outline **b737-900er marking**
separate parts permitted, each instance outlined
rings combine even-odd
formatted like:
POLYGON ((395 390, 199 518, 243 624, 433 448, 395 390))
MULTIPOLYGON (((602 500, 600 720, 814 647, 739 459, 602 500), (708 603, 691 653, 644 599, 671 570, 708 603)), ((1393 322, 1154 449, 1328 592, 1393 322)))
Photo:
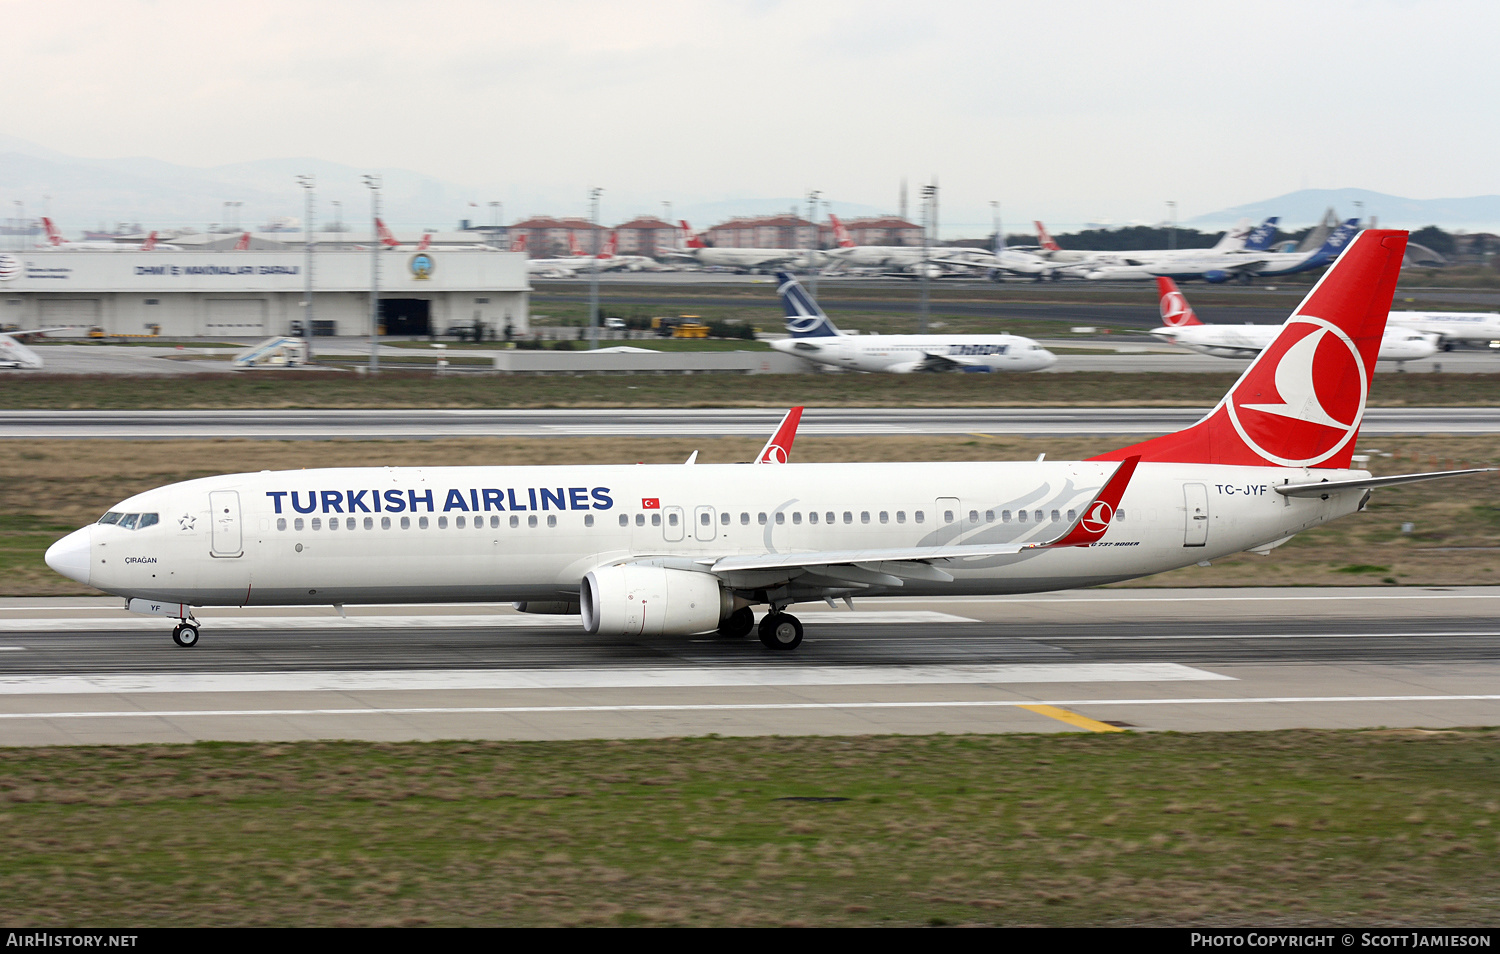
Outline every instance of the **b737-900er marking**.
POLYGON ((1405 232, 1371 230, 1353 241, 1212 412, 1181 431, 1078 462, 787 464, 798 409, 793 410, 756 460, 778 466, 678 465, 522 467, 350 468, 217 476, 168 485, 121 501, 99 522, 70 534, 47 550, 48 565, 72 579, 124 597, 132 611, 177 618, 174 639, 185 647, 199 640, 196 606, 512 601, 527 612, 578 613, 587 632, 608 635, 749 635, 760 605, 759 637, 769 649, 795 649, 804 631, 787 607, 802 602, 870 597, 1006 594, 1048 591, 1131 579, 1241 551, 1269 552, 1299 532, 1360 510, 1374 487, 1473 471, 1376 477, 1349 467, 1406 241, 1405 232))

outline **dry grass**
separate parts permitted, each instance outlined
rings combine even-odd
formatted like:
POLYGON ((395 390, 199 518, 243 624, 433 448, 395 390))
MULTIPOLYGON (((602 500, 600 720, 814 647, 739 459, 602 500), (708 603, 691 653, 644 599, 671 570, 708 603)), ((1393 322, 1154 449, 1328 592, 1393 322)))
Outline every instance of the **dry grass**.
MULTIPOLYGON (((41 562, 46 546, 70 530, 95 519, 119 499, 156 486, 200 476, 265 469, 382 465, 496 465, 649 462, 681 462, 696 448, 703 463, 748 460, 760 447, 759 439, 508 438, 419 441, 348 441, 282 442, 238 440, 201 442, 41 441, 0 460, 0 596, 72 594, 91 591, 54 574, 41 562)), ((1143 584, 1166 586, 1399 584, 1403 585, 1500 584, 1500 474, 1377 490, 1368 511, 1301 535, 1266 558, 1242 553, 1205 568, 1193 567, 1148 578, 1143 584), (1411 535, 1400 532, 1406 522, 1416 525, 1411 535)), ((1054 459, 1078 459, 1131 442, 1126 438, 992 438, 958 437, 799 438, 795 452, 799 461, 1034 459, 1042 451, 1054 459)), ((1394 458, 1375 457, 1375 473, 1400 473, 1500 460, 1500 450, 1490 438, 1412 437, 1368 442, 1394 458)))
POLYGON ((14 927, 66 924, 197 925, 910 925, 937 924, 1234 925, 1239 924, 1486 925, 1499 918, 1500 735, 1493 731, 1295 732, 1185 735, 679 739, 622 742, 203 745, 0 750, 0 920, 14 927), (789 797, 845 798, 837 802, 783 801, 789 797))

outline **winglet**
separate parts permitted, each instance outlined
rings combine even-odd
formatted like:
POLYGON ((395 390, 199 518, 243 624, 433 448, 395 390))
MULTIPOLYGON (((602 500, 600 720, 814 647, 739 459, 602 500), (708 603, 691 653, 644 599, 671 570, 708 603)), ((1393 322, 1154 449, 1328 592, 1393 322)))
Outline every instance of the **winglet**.
POLYGON ((766 463, 773 464, 788 462, 803 410, 802 405, 789 409, 775 432, 757 456, 755 463, 760 464, 766 463))
POLYGON ((1124 459, 1096 497, 1084 509, 1082 514, 1065 535, 1053 543, 1043 546, 1054 547, 1089 546, 1102 538, 1113 520, 1126 488, 1141 458, 1138 454, 1124 459))

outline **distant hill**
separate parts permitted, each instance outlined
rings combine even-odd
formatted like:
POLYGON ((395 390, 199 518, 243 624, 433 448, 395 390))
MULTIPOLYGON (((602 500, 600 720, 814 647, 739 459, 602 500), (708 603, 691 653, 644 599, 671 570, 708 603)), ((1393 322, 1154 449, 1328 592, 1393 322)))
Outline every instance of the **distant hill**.
POLYGON ((1500 195, 1422 200, 1404 198, 1361 189, 1305 189, 1271 199, 1226 209, 1187 220, 1185 224, 1201 228, 1223 228, 1246 216, 1257 221, 1278 214, 1283 230, 1294 230, 1319 221, 1328 207, 1333 206, 1345 218, 1359 214, 1355 202, 1364 202, 1364 215, 1377 217, 1379 225, 1400 228, 1418 228, 1428 225, 1437 225, 1447 230, 1486 231, 1500 229, 1500 195))

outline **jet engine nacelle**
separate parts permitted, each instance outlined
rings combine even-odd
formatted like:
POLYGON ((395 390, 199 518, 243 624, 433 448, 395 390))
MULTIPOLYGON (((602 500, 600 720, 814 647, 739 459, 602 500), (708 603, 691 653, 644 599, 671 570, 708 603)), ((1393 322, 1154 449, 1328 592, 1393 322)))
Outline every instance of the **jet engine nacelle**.
POLYGON ((585 575, 581 592, 581 611, 584 627, 588 633, 608 636, 665 635, 690 635, 715 630, 731 610, 732 598, 714 575, 690 570, 641 564, 622 564, 599 567, 585 575))
POLYGON ((1227 281, 1232 277, 1231 273, 1223 270, 1210 270, 1204 272, 1202 275, 1203 280, 1210 283, 1222 283, 1227 281))

